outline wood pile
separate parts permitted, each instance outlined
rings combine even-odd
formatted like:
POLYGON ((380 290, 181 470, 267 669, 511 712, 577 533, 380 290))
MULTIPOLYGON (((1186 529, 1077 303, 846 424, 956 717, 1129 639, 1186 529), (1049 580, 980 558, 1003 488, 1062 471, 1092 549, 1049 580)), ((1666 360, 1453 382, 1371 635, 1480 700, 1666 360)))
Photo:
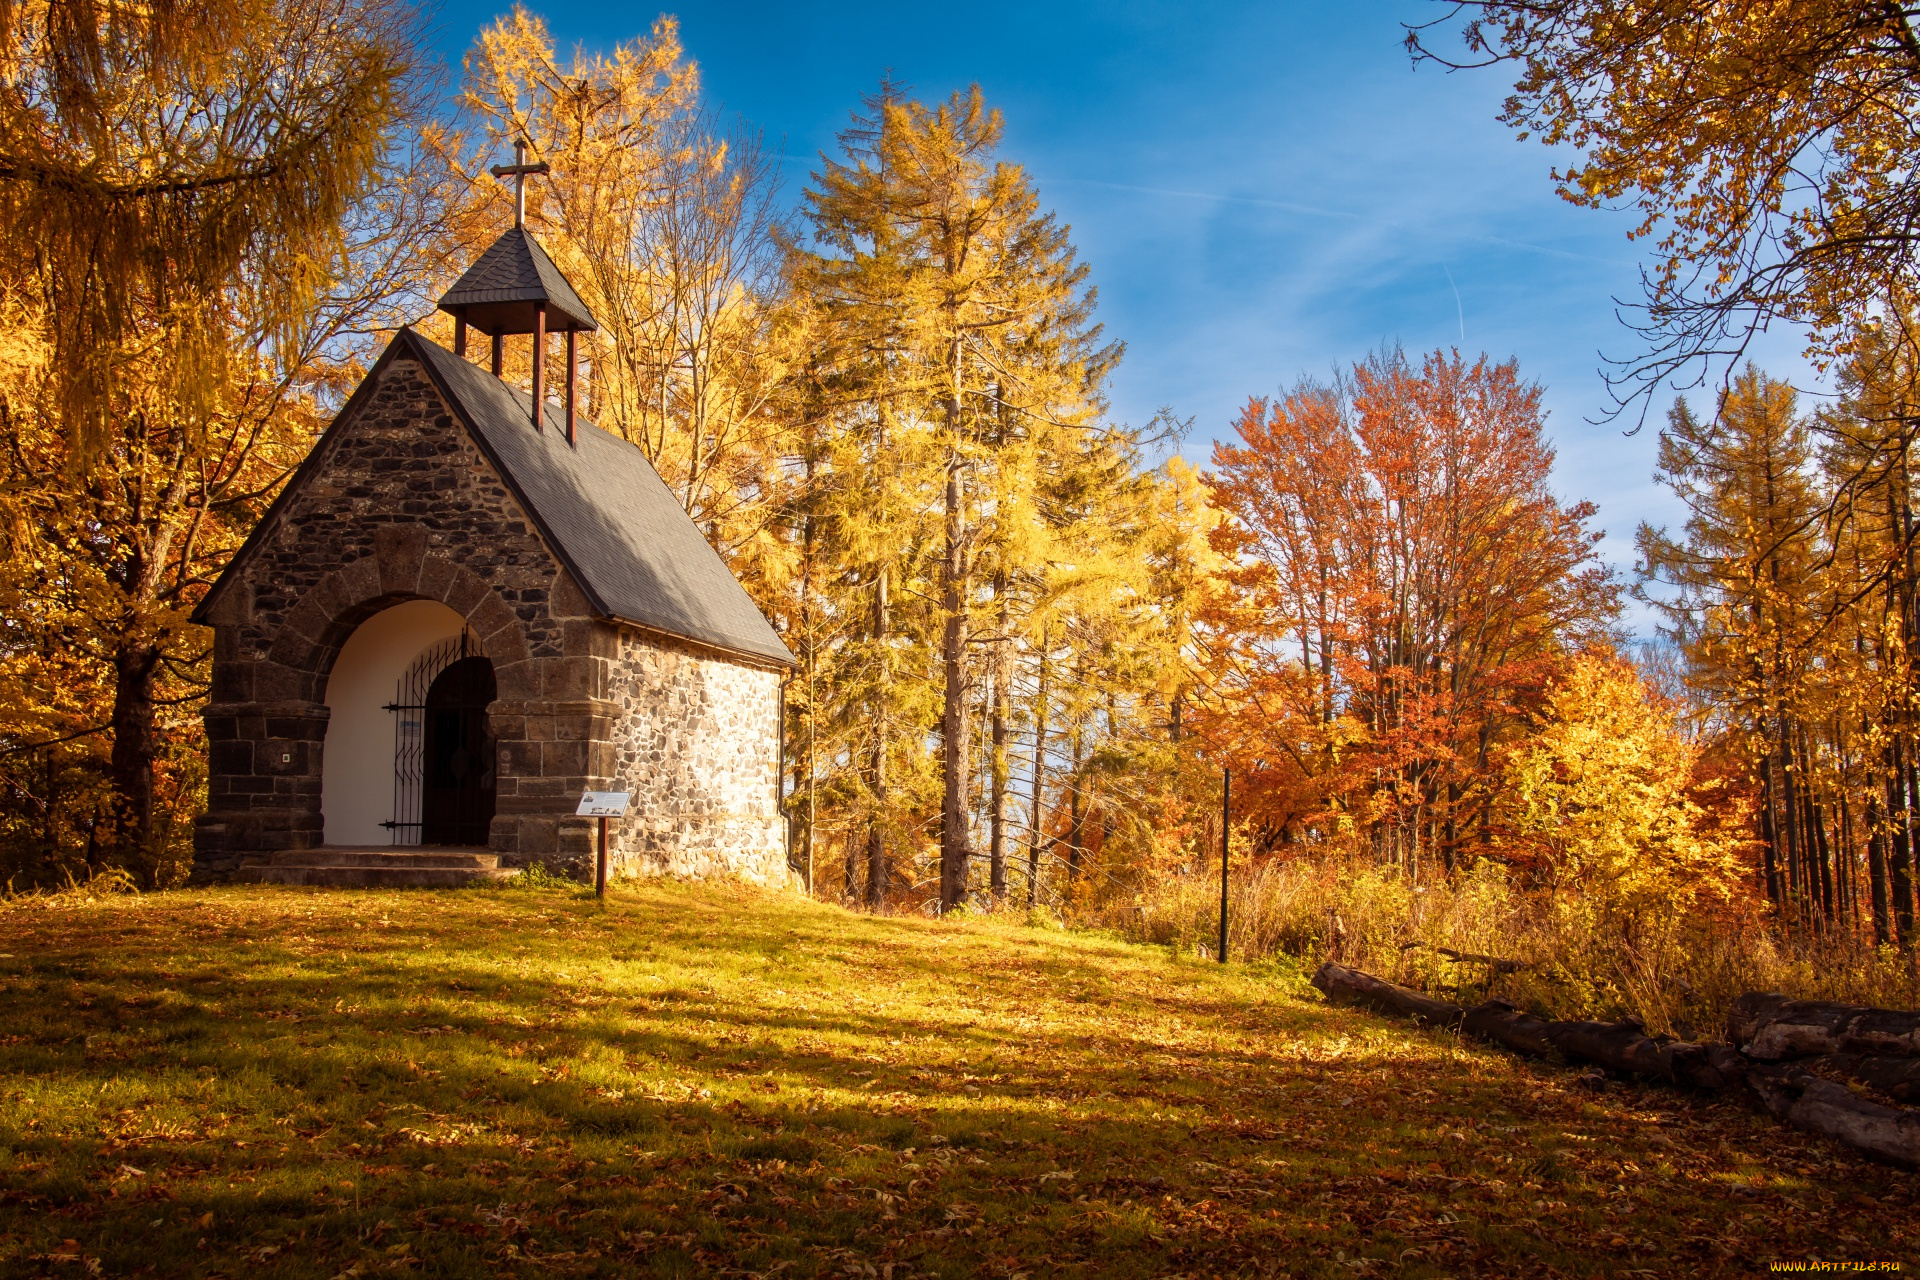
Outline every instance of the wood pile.
POLYGON ((1920 1014, 1793 999, 1772 992, 1742 995, 1728 1017, 1728 1043, 1694 1044, 1664 1035, 1649 1035, 1639 1022, 1545 1021, 1496 998, 1465 1008, 1330 962, 1317 970, 1310 981, 1330 998, 1446 1028, 1528 1055, 1588 1062, 1614 1073, 1712 1092, 1743 1091, 1780 1120, 1832 1138, 1873 1158, 1920 1169, 1920 1111, 1873 1101, 1834 1079, 1850 1079, 1897 1103, 1920 1103, 1920 1014))

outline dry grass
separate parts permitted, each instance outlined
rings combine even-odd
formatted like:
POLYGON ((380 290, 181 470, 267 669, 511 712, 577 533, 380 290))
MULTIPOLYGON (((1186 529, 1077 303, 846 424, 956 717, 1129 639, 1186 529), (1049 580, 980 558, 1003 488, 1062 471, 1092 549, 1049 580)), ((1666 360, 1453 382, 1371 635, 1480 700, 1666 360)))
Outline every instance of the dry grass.
MULTIPOLYGON (((1254 958, 1288 955, 1309 966, 1330 959, 1442 995, 1472 1001, 1494 994, 1553 1018, 1638 1016, 1651 1028, 1691 1038, 1719 1039, 1731 1002, 1745 991, 1765 991, 1897 1008, 1920 1007, 1920 974, 1914 958, 1849 937, 1787 936, 1734 913, 1641 921, 1630 934, 1615 921, 1512 891, 1489 862, 1485 874, 1413 886, 1392 870, 1365 861, 1266 862, 1230 878, 1230 954, 1254 958), (1483 964, 1450 961, 1437 948, 1522 961, 1527 969, 1495 978, 1483 964)), ((1218 922, 1218 879, 1173 878, 1136 899, 1108 904, 1093 918, 1124 936, 1189 951, 1212 945, 1218 922)))
POLYGON ((1290 964, 1203 965, 1163 948, 988 920, 876 919, 744 888, 624 885, 604 907, 570 889, 397 893, 248 889, 16 904, 0 910, 0 1271, 10 1275, 302 1276, 738 1275, 981 1276, 1741 1275, 1811 1257, 1914 1261, 1915 1182, 1736 1108, 1633 1087, 1581 1093, 1571 1075, 1320 1003, 1290 964))

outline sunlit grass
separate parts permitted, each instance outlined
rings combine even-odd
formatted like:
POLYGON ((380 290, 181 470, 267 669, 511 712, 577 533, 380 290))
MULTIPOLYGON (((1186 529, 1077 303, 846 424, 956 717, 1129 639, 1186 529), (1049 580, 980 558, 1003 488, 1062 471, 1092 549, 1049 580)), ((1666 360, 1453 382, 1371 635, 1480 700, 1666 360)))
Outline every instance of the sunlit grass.
POLYGON ((1473 1274, 1748 1274, 1776 1258, 1912 1258, 1913 1178, 1863 1164, 1743 1110, 1649 1089, 1580 1094, 1571 1076, 1321 1003, 1289 966, 1224 967, 1093 936, 988 920, 875 919, 741 887, 622 884, 604 906, 571 889, 377 893, 248 888, 0 909, 0 1268, 11 1274, 285 1275, 738 1274, 982 1275, 1473 1274))

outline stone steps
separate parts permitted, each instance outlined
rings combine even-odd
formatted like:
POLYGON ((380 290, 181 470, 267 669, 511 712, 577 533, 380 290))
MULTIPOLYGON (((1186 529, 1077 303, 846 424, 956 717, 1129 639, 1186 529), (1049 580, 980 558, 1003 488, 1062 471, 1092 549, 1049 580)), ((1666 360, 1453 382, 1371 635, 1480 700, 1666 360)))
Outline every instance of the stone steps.
POLYGON ((325 847, 283 851, 245 861, 234 876, 237 882, 342 888, 455 887, 510 878, 518 872, 500 867, 498 855, 479 849, 458 848, 325 847))

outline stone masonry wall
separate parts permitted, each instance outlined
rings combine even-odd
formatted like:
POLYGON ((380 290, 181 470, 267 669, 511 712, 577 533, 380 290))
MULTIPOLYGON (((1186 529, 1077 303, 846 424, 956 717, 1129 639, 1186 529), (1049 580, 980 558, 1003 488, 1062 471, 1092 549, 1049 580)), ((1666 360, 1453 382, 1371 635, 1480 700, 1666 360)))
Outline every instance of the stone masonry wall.
POLYGON ((608 665, 607 696, 618 708, 614 729, 617 787, 633 793, 633 807, 609 842, 613 863, 624 874, 668 873, 695 876, 732 875, 763 884, 786 884, 785 824, 777 809, 780 675, 704 655, 689 647, 628 628, 612 626, 617 648, 608 665))
POLYGON ((611 705, 595 693, 612 641, 533 524, 416 362, 396 357, 324 445, 325 451, 249 558, 208 609, 215 631, 213 686, 205 713, 210 751, 209 810, 196 827, 196 879, 224 879, 249 855, 314 846, 321 838, 320 786, 327 715, 324 699, 327 672, 353 627, 379 610, 407 599, 439 599, 464 616, 494 665, 499 694, 491 715, 500 750, 497 809, 489 843, 511 864, 582 857, 592 846, 587 822, 570 817, 580 790, 611 778, 611 705))

